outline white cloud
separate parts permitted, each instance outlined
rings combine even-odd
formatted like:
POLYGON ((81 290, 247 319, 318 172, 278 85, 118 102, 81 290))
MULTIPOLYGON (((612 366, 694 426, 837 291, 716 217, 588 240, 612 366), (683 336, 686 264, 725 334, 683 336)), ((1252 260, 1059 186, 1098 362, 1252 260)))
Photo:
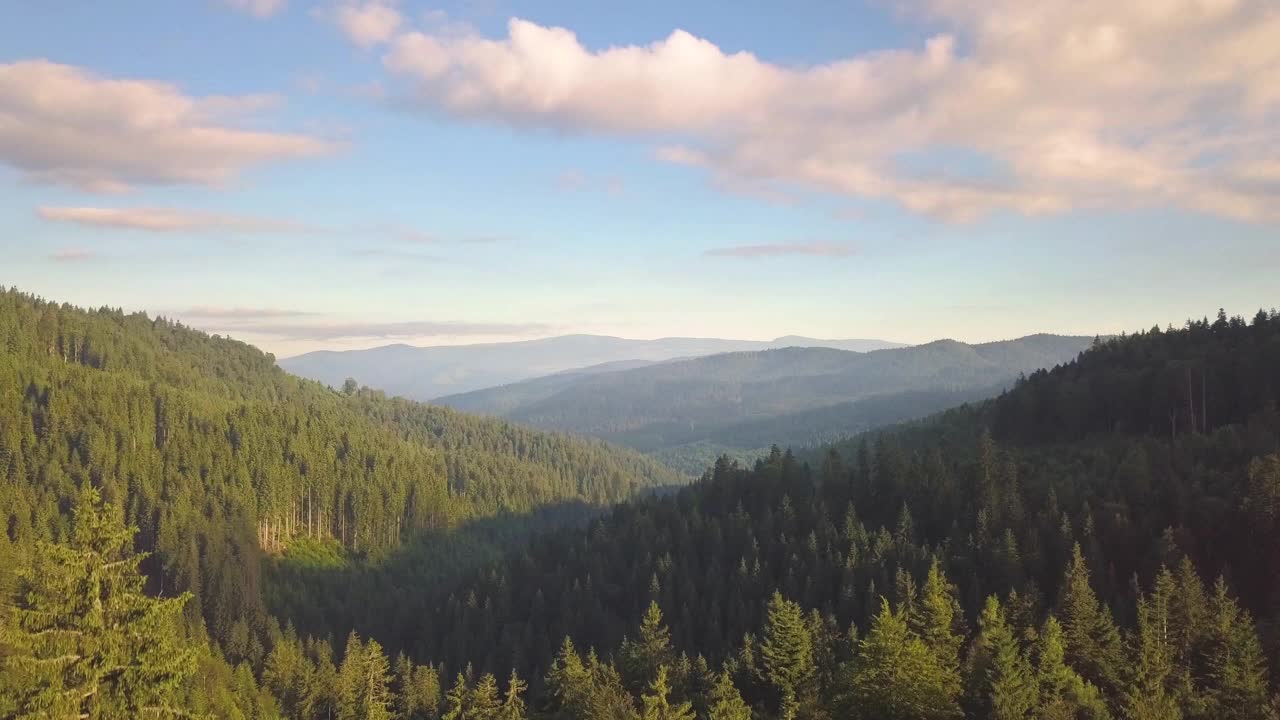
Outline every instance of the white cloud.
POLYGON ((0 64, 0 162, 16 167, 30 180, 68 184, 96 192, 123 192, 138 184, 218 184, 254 166, 269 162, 320 155, 334 150, 330 143, 308 135, 252 130, 242 126, 246 116, 279 102, 273 96, 190 97, 167 83, 102 78, 80 68, 39 60, 0 64))
POLYGON ((227 5, 233 8, 253 15, 259 18, 266 18, 274 15, 284 10, 288 0, 223 0, 227 5))
POLYGON ((333 10, 333 20, 351 41, 362 47, 367 48, 387 42, 395 35, 402 22, 402 15, 386 0, 370 0, 363 2, 346 2, 333 10))
POLYGON ((1280 6, 1272 0, 986 0, 903 0, 900 9, 944 29, 918 47, 863 53, 808 67, 779 66, 745 52, 726 53, 710 42, 679 30, 652 44, 589 50, 571 31, 512 18, 505 37, 493 39, 456 27, 402 31, 392 39, 383 64, 410 84, 417 102, 458 116, 567 131, 635 136, 654 143, 664 160, 704 168, 724 187, 800 186, 844 195, 889 200, 916 212, 963 221, 1001 210, 1033 215, 1073 209, 1171 205, 1249 221, 1280 221, 1280 199, 1267 162, 1280 142, 1280 6))
POLYGON ((168 232, 217 231, 242 233, 263 232, 287 232, 320 231, 292 221, 269 218, 243 216, 187 210, 156 208, 50 207, 39 207, 37 212, 40 217, 50 221, 71 223, 93 227, 138 230, 163 233, 168 232))

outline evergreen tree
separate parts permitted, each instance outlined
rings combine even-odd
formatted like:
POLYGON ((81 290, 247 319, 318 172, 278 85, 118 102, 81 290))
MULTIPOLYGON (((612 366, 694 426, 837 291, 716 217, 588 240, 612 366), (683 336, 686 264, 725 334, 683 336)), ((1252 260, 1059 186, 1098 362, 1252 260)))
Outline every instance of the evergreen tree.
POLYGON ((555 717, 566 718, 578 718, 583 716, 590 693, 591 680, 590 675, 570 638, 566 636, 557 655, 553 660, 546 678, 548 701, 548 709, 555 717))
POLYGON ((905 617, 894 612, 887 601, 882 601, 881 612, 873 619, 870 631, 858 644, 857 656, 849 672, 849 689, 842 704, 846 716, 870 720, 947 720, 962 717, 961 709, 950 693, 944 670, 920 638, 909 630, 905 617))
POLYGON ((728 670, 724 670, 717 675, 708 697, 708 720, 751 720, 751 712, 734 683, 732 676, 728 670))
POLYGON ((1171 623, 1171 601, 1175 585, 1173 576, 1166 568, 1162 568, 1153 591, 1138 600, 1138 630, 1133 678, 1124 694, 1124 715, 1135 720, 1180 720, 1182 716, 1179 698, 1170 692, 1174 671, 1175 649, 1171 623))
POLYGON ((454 684, 445 694, 443 712, 440 720, 464 720, 468 711, 469 705, 470 693, 466 677, 460 672, 456 677, 454 684))
POLYGON ((371 639, 364 645, 363 678, 359 699, 358 720, 391 720, 393 700, 390 688, 391 676, 388 660, 379 643, 371 639))
POLYGON ((527 685, 513 669, 509 678, 505 697, 498 716, 500 720, 526 720, 526 707, 523 695, 527 689, 527 685))
POLYGON ((1276 712, 1269 699, 1266 661, 1251 619, 1246 611, 1241 610, 1229 593, 1225 581, 1220 577, 1215 585, 1209 606, 1209 632, 1206 662, 1205 692, 1209 717, 1245 720, 1275 720, 1276 712))
POLYGON ((768 605, 766 619, 759 650, 763 679, 777 691, 780 697, 780 716, 785 720, 794 718, 799 709, 801 696, 807 689, 815 674, 813 656, 812 639, 806 626, 804 615, 799 605, 782 597, 781 593, 775 592, 768 605))
POLYGON ((1078 542, 1073 548, 1063 584, 1059 607, 1065 642, 1065 654, 1067 663, 1089 681, 1108 693, 1115 693, 1122 685, 1123 650, 1119 633, 1109 611, 1097 598, 1090 583, 1090 575, 1078 542))
POLYGON ((1065 663, 1065 642, 1061 624, 1050 615, 1038 635, 1036 650, 1036 673, 1041 703, 1037 716, 1043 720, 1105 720, 1110 717, 1110 712, 1097 688, 1088 683, 1065 663))
POLYGON ((988 598, 979 621, 979 634, 971 651, 970 664, 970 706, 972 715, 1000 720, 1019 720, 1032 717, 1039 704, 1039 688, 1030 663, 1006 622, 1003 611, 995 595, 988 598))
POLYGON ((480 679, 470 693, 467 710, 464 717, 468 720, 498 720, 502 709, 502 702, 496 678, 492 673, 486 673, 480 679))
POLYGON ((643 720, 694 720, 694 713, 691 703, 687 702, 672 704, 669 699, 671 691, 668 681, 668 668, 664 665, 659 667, 647 693, 642 698, 643 711, 642 716, 643 720))
POLYGON ((670 632, 663 622, 662 613, 657 601, 651 601, 642 620, 637 640, 624 639, 619 652, 621 670, 629 688, 637 694, 645 688, 655 675, 658 668, 665 665, 669 667, 674 661, 674 653, 671 647, 670 632))
POLYGON ((960 651, 964 639, 954 630, 961 616, 950 585, 941 569, 940 563, 935 557, 930 566, 919 601, 908 618, 909 628, 918 635, 938 662, 943 673, 948 693, 954 700, 958 700, 961 692, 960 651))
POLYGON ((19 571, 17 592, 0 628, 0 644, 10 648, 0 659, 2 673, 13 682, 15 718, 61 717, 108 718, 183 712, 176 703, 182 683, 195 672, 195 649, 181 642, 180 619, 187 595, 159 600, 146 595, 138 565, 146 556, 132 553, 132 539, 136 531, 119 522, 111 505, 102 504, 97 489, 85 489, 77 506, 68 545, 39 544, 28 565, 19 571))

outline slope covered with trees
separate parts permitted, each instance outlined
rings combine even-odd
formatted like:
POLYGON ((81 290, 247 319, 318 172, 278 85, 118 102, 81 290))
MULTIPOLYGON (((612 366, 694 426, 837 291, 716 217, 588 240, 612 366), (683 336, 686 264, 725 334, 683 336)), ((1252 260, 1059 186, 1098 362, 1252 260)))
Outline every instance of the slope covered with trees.
POLYGON ((6 571, 38 555, 39 542, 64 542, 73 536, 70 510, 90 487, 137 532, 132 546, 152 553, 141 562, 153 592, 192 593, 184 611, 191 626, 203 625, 231 661, 261 662, 273 630, 264 600, 263 559, 285 552, 278 564, 290 564, 290 546, 317 547, 342 558, 376 558, 430 533, 444 534, 498 517, 512 518, 508 526, 581 519, 637 492, 680 482, 676 475, 641 455, 593 441, 548 434, 349 387, 342 393, 288 375, 275 366, 272 357, 241 343, 206 335, 164 320, 110 309, 82 310, 8 290, 0 292, 0 509, 6 571))
POLYGON ((857 352, 818 347, 793 347, 751 352, 726 353, 609 372, 561 374, 439 399, 441 403, 467 411, 496 415, 539 427, 595 436, 649 453, 692 475, 699 475, 721 454, 753 459, 767 452, 770 445, 815 446, 877 427, 931 414, 967 401, 992 397, 1022 374, 1068 362, 1089 345, 1091 338, 1036 335, 1015 340, 974 345, 945 340, 914 347, 857 352))
MULTIPOLYGON (((1280 315, 1262 312, 1249 322, 1227 317, 1100 342, 1073 363, 1029 377, 998 398, 801 456, 778 449, 748 468, 724 459, 692 487, 627 501, 586 526, 543 531, 448 583, 424 583, 411 571, 424 546, 403 542, 354 567, 333 541, 292 541, 310 567, 284 577, 270 560, 265 584, 286 595, 260 633, 218 630, 216 610, 208 620, 215 643, 204 643, 199 620, 225 601, 216 575, 175 591, 159 553, 140 562, 149 584, 120 575, 119 540, 130 503, 101 508, 97 534, 81 528, 94 492, 67 492, 60 504, 28 504, 45 524, 14 525, 33 536, 43 526, 65 551, 23 540, 6 546, 24 568, 0 640, 2 712, 33 707, 32 686, 46 698, 95 678, 112 707, 188 707, 225 716, 312 718, 585 719, 1169 718, 1275 720, 1280 572, 1280 315), (97 647, 118 647, 133 635, 187 618, 171 667, 145 667, 156 691, 147 695, 109 653, 86 654, 109 674, 70 672, 32 684, 40 662, 76 655, 36 632, 79 628, 41 625, 40 612, 86 593, 83 577, 100 578, 113 607, 138 608, 97 647), (206 696, 255 698, 199 708, 186 704, 206 696)), ((425 429, 371 395, 335 399, 381 428, 398 427, 407 446, 425 429)), ((41 484, 29 472, 5 485, 7 493, 41 484)), ((88 474, 78 485, 108 489, 110 483, 88 474)))
POLYGON ((871 339, 819 339, 790 336, 769 341, 676 337, 642 340, 606 336, 577 334, 512 342, 426 347, 399 344, 361 350, 339 351, 317 351, 281 360, 281 365, 290 372, 338 387, 350 376, 388 393, 424 402, 443 395, 460 393, 603 364, 659 361, 729 352, 793 346, 829 347, 861 351, 902 346, 897 343, 871 339))
POLYGON ((1272 718, 1280 578, 1280 317, 1262 312, 1250 322, 1225 317, 1098 343, 1075 363, 1030 377, 997 399, 816 453, 809 461, 779 450, 750 469, 723 461, 699 483, 672 496, 625 504, 587 529, 547 534, 476 575, 469 588, 423 602, 414 645, 451 664, 496 670, 509 664, 545 684, 534 689, 562 717, 620 717, 643 712, 658 680, 672 689, 668 704, 687 702, 707 717, 720 671, 741 699, 764 717, 1103 717, 1272 718), (634 627, 652 601, 665 619, 660 629, 634 627), (563 690, 581 672, 584 700, 563 690), (1117 397, 1132 414, 1118 420, 1117 397), (598 715, 597 702, 623 714, 598 715))

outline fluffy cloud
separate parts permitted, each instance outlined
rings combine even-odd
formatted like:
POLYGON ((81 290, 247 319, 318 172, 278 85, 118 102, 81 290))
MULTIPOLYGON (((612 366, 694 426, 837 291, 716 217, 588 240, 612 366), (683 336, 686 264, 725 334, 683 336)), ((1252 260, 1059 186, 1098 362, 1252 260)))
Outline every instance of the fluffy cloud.
POLYGON ((270 17, 282 11, 287 6, 287 0, 224 0, 226 4, 233 8, 246 12, 260 18, 270 17))
POLYGON ((402 18, 399 12, 387 2, 375 0, 364 2, 347 2, 337 7, 333 12, 333 20, 344 33, 356 44, 366 48, 386 42, 392 38, 401 25, 402 18))
POLYGON ((710 249, 704 254, 715 257, 752 258, 790 256, 849 257, 857 254, 857 248, 845 243, 811 242, 809 243, 787 243, 744 245, 732 246, 710 249))
POLYGON ((51 207, 42 207, 37 210, 39 216, 49 221, 73 223, 91 227, 139 230, 154 232, 176 232, 215 231, 239 233, 266 232, 298 232, 314 230, 292 221, 174 209, 152 208, 51 207))
POLYGON ((276 101, 268 96, 190 98, 171 85, 150 81, 101 78, 80 68, 37 60, 0 65, 0 162, 14 166, 32 180, 68 184, 92 191, 119 192, 140 184, 215 184, 228 180, 248 168, 269 162, 321 155, 334 149, 328 142, 306 135, 253 130, 243 127, 243 116, 276 101))
POLYGON ((494 39, 456 28, 399 32, 391 42, 383 64, 408 82, 418 103, 464 117, 569 131, 636 136, 653 141, 667 161, 705 168, 723 187, 800 186, 844 195, 888 200, 923 214, 964 221, 1000 210, 1032 215, 1073 209, 1171 205, 1248 221, 1280 221, 1275 147, 1280 145, 1280 6, 1272 0, 987 0, 903 0, 899 9, 943 29, 919 47, 871 52, 808 67, 777 66, 746 52, 729 53, 682 30, 649 45, 589 50, 568 30, 512 19, 506 37, 494 39))

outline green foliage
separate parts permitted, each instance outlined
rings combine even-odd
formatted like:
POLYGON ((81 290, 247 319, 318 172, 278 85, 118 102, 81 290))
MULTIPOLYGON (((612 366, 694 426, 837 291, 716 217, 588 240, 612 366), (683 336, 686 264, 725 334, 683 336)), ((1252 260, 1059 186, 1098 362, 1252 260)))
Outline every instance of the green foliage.
POLYGON ((1275 720, 1272 675, 1280 592, 1274 487, 1280 447, 1280 318, 1268 314, 1101 342, 1075 363, 1034 375, 999 399, 806 455, 773 448, 748 468, 723 457, 694 487, 634 497, 600 517, 595 509, 673 479, 646 459, 596 443, 536 432, 349 387, 344 394, 286 376, 252 348, 142 316, 55 306, 10 291, 0 296, 0 539, 0 580, 10 603, 0 630, 0 717, 66 710, 91 717, 134 717, 162 707, 202 716, 241 718, 516 720, 530 714, 560 720, 638 720, 649 717, 733 719, 959 718, 961 697, 971 717, 1097 720, 1112 717, 1275 720), (1207 594, 1202 579, 1223 573, 1233 578, 1207 594), (337 667, 329 639, 350 636, 337 667), (496 677, 515 668, 503 692, 496 677))
POLYGON ((780 593, 775 592, 770 600, 759 649, 763 679, 775 689, 780 697, 780 716, 788 720, 795 717, 805 696, 810 692, 816 669, 814 663, 813 642, 802 611, 799 605, 782 597, 780 593))
POLYGON ((1111 716, 1106 704, 1097 688, 1088 683, 1065 663, 1065 641, 1062 627, 1055 617, 1049 616, 1038 636, 1035 655, 1036 663, 1035 669, 1041 703, 1037 716, 1049 720, 1105 720, 1111 716))
POLYGON ((970 652, 969 664, 970 684, 970 717, 988 717, 994 720, 1019 720, 1034 717, 1040 705, 1039 686, 1030 663, 1006 622, 1004 612, 995 595, 988 597, 979 620, 979 633, 970 652))
POLYGON ((938 660, 919 637, 911 632, 902 613, 893 611, 888 602, 883 601, 879 614, 873 619, 868 635, 859 642, 857 654, 850 673, 849 690, 844 703, 848 716, 873 720, 938 720, 961 717, 960 709, 954 698, 949 695, 945 673, 938 660))
POLYGON ((641 716, 643 720, 694 720, 694 713, 691 703, 687 702, 672 704, 669 699, 671 691, 668 681, 668 668, 664 664, 658 668, 648 691, 642 698, 642 704, 643 708, 641 716))
POLYGON ((1090 583, 1090 574, 1083 557, 1080 546, 1076 543, 1066 572, 1059 607, 1066 645, 1066 657, 1069 664, 1077 669, 1085 679, 1108 692, 1113 692, 1122 686, 1123 652, 1119 633, 1108 609, 1099 601, 1090 583))

